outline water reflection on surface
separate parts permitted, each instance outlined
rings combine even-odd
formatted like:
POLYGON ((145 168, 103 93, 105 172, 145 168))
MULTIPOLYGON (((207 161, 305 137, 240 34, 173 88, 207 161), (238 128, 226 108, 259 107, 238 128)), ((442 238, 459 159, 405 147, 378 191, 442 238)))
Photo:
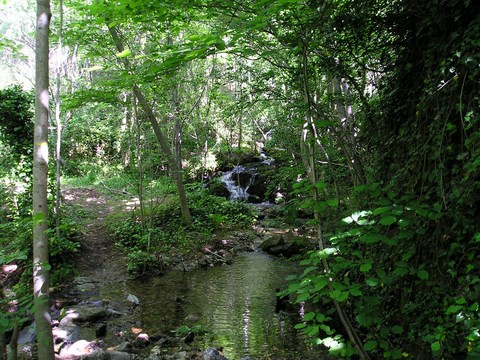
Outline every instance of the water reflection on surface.
MULTIPOLYGON (((165 333, 183 325, 201 324, 215 335, 214 343, 207 337, 203 346, 223 346, 225 356, 230 359, 237 359, 248 354, 259 359, 308 359, 308 344, 292 327, 301 320, 298 313, 275 313, 275 289, 285 285, 286 275, 299 271, 295 265, 282 259, 275 258, 261 252, 239 254, 235 259, 233 265, 206 269, 200 269, 186 273, 175 271, 170 272, 164 276, 145 280, 132 280, 127 282, 125 291, 136 295, 141 300, 138 316, 146 333, 165 333), (186 317, 199 319, 190 323, 186 317)), ((111 288, 108 292, 122 292, 120 288, 111 288)))

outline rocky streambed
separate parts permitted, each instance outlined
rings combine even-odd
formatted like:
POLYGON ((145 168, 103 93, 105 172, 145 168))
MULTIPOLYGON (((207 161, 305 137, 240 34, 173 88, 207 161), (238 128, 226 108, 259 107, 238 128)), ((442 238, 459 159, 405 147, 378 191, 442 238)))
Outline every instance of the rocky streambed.
MULTIPOLYGON (((151 359, 257 360, 268 359, 289 360, 322 358, 318 348, 311 348, 307 340, 294 329, 295 324, 302 321, 304 308, 299 304, 287 311, 278 311, 276 291, 286 285, 286 276, 299 271, 296 265, 285 258, 299 251, 306 242, 293 231, 267 228, 259 224, 250 232, 235 232, 216 238, 201 253, 186 262, 181 262, 161 276, 133 279, 126 277, 125 264, 108 239, 101 219, 108 214, 107 203, 95 193, 89 191, 76 198, 83 203, 98 206, 94 210, 103 216, 92 222, 84 240, 85 256, 80 265, 80 276, 74 280, 68 290, 54 296, 55 301, 52 307, 56 359, 151 359)), ((21 358, 35 358, 34 339, 34 330, 32 325, 21 332, 21 358)), ((267 219, 276 216, 274 209, 265 209, 264 215, 267 219)))

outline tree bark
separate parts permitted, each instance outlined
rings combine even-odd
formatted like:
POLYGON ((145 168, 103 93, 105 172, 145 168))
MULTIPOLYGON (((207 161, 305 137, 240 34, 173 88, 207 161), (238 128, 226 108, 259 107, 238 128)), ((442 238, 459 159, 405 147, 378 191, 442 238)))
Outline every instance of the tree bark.
POLYGON ((49 82, 49 29, 51 14, 49 0, 37 0, 36 58, 35 87, 36 94, 35 103, 35 122, 33 158, 33 288, 35 316, 39 358, 43 360, 50 360, 54 358, 53 338, 51 328, 51 319, 49 311, 49 245, 46 231, 48 226, 47 217, 48 149, 48 132, 49 98, 48 88, 49 82))

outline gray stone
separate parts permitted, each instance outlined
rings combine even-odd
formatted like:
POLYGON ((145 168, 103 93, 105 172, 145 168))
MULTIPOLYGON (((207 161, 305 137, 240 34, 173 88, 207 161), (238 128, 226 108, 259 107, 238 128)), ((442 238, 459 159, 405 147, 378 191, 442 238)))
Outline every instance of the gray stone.
POLYGON ((55 337, 71 343, 75 342, 75 341, 79 340, 80 332, 80 327, 77 325, 72 323, 68 323, 68 324, 61 325, 57 327, 52 329, 54 336, 55 337))
POLYGON ((124 352, 128 351, 132 349, 132 347, 130 343, 126 341, 125 341, 116 346, 115 350, 120 352, 124 352))
POLYGON ((32 324, 26 327, 19 332, 19 334, 17 342, 18 345, 23 345, 31 343, 35 343, 36 339, 35 321, 32 324))
POLYGON ((86 355, 90 359, 98 359, 98 352, 100 352, 95 342, 90 342, 86 340, 79 340, 71 345, 67 346, 61 350, 60 354, 61 358, 68 359, 73 358, 71 359, 82 358, 87 358, 86 355))
POLYGON ((66 311, 66 315, 60 322, 61 325, 66 322, 72 321, 76 323, 89 322, 96 322, 103 319, 107 317, 108 315, 106 308, 97 306, 89 305, 78 305, 71 308, 66 311))
POLYGON ((285 240, 282 234, 278 235, 273 235, 265 239, 260 246, 261 249, 268 252, 271 248, 284 245, 285 244, 285 240))
POLYGON ((108 359, 113 360, 131 360, 132 358, 133 357, 129 354, 125 352, 117 351, 112 351, 108 350, 104 352, 106 354, 108 359))
POLYGON ((212 348, 208 348, 203 351, 202 351, 200 359, 203 360, 229 360, 223 356, 220 352, 219 350, 212 348))

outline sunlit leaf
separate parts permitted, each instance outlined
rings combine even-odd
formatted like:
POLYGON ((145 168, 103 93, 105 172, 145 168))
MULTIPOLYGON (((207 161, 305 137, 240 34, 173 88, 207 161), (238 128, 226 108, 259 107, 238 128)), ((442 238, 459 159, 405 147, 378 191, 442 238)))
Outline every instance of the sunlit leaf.
POLYGON ((85 70, 88 72, 94 72, 92 71, 102 70, 103 68, 103 67, 99 65, 95 65, 95 66, 90 67, 85 70))
POLYGON ((116 57, 120 58, 124 58, 129 56, 131 54, 131 50, 127 49, 126 49, 121 52, 116 54, 116 57))

